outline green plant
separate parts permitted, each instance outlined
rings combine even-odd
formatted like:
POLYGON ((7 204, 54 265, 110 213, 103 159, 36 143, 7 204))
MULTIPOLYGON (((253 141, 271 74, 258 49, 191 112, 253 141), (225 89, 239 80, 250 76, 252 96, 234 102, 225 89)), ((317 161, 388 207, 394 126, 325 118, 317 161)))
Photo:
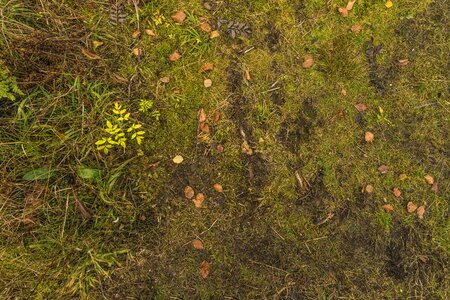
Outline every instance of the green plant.
POLYGON ((15 77, 11 76, 9 71, 2 61, 0 61, 0 100, 7 99, 12 100, 10 101, 15 101, 17 95, 23 96, 24 94, 20 89, 17 84, 16 79, 15 77))
POLYGON ((104 137, 96 141, 97 150, 99 151, 103 150, 104 154, 108 154, 111 149, 116 146, 120 146, 124 149, 126 148, 128 140, 135 140, 138 145, 141 144, 144 137, 145 131, 143 130, 139 130, 143 125, 139 123, 132 123, 130 126, 129 123, 130 113, 117 102, 114 105, 112 120, 106 120, 106 128, 103 129, 109 136, 104 137))
POLYGON ((152 100, 140 99, 139 102, 139 111, 148 115, 156 120, 159 120, 160 114, 161 113, 157 110, 153 110, 153 108, 154 104, 152 100))

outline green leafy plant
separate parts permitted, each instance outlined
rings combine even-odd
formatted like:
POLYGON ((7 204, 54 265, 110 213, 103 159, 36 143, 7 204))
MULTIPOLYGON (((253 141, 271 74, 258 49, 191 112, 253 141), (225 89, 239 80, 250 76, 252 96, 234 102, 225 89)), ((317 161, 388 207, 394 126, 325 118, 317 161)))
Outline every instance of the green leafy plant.
POLYGON ((134 140, 139 146, 144 138, 145 130, 140 130, 143 124, 137 123, 130 123, 130 114, 127 109, 122 107, 122 105, 117 102, 114 105, 113 114, 111 120, 106 120, 106 128, 103 130, 109 135, 96 141, 97 150, 102 151, 107 155, 111 149, 119 146, 125 149, 129 140, 134 140))
POLYGON ((139 111, 146 114, 151 115, 149 116, 155 119, 155 120, 159 120, 160 114, 161 113, 157 110, 153 110, 153 108, 154 104, 152 100, 140 99, 139 102, 139 111))
POLYGON ((16 101, 16 96, 20 95, 24 95, 22 91, 19 88, 17 84, 16 79, 15 77, 11 76, 9 70, 4 65, 2 61, 0 61, 0 100, 7 99, 12 101, 16 101))

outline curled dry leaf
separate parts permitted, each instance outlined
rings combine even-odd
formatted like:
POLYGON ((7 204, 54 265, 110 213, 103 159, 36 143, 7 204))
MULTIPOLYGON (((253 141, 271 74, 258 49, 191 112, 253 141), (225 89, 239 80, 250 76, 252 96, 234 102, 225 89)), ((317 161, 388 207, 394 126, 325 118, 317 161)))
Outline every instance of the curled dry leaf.
POLYGON ((207 116, 205 111, 202 107, 198 112, 198 121, 199 123, 203 123, 206 122, 207 118, 207 116))
POLYGON ((427 183, 431 185, 435 184, 434 183, 434 179, 431 175, 427 175, 424 177, 427 183))
POLYGON ((220 153, 224 152, 224 146, 222 144, 218 144, 216 148, 217 152, 220 153))
POLYGON ((177 61, 178 60, 182 57, 180 53, 177 51, 173 52, 169 57, 169 60, 173 62, 177 61))
POLYGON ((100 41, 95 40, 91 43, 93 43, 93 49, 95 49, 103 45, 104 43, 100 41))
POLYGON ((348 11, 352 10, 353 7, 356 1, 357 0, 352 0, 354 1, 349 1, 347 4, 346 8, 348 11))
POLYGON ((385 212, 390 212, 394 211, 394 208, 392 204, 386 204, 381 207, 383 208, 385 212))
POLYGON ((205 21, 206 22, 202 22, 200 25, 200 29, 203 30, 203 31, 208 33, 211 32, 212 29, 210 24, 209 23, 205 21))
POLYGON ((414 213, 417 209, 417 205, 410 201, 409 203, 408 201, 407 208, 408 213, 414 213))
POLYGON ((221 117, 221 112, 218 110, 216 110, 213 115, 213 121, 214 123, 218 123, 220 121, 221 117))
POLYGON ((184 189, 184 194, 186 198, 190 200, 191 199, 194 197, 195 193, 192 187, 190 186, 186 186, 184 189))
POLYGON ((390 8, 393 7, 393 2, 389 0, 385 3, 386 8, 390 8))
POLYGON ((251 81, 251 75, 249 70, 247 69, 245 69, 244 72, 244 77, 247 81, 251 81))
POLYGON ((204 134, 209 134, 210 130, 209 125, 205 122, 201 123, 200 124, 200 128, 201 132, 206 133, 204 134))
POLYGON ((355 105, 355 109, 356 108, 358 112, 362 112, 366 110, 367 110, 367 106, 366 105, 362 103, 359 103, 355 105))
POLYGON ((216 38, 220 36, 220 34, 218 30, 215 30, 211 32, 210 35, 210 39, 212 39, 216 38))
POLYGON ((248 142, 246 141, 248 140, 244 140, 241 146, 241 148, 242 152, 248 155, 253 155, 253 151, 248 142))
POLYGON ((438 193, 439 188, 438 187, 438 183, 436 182, 434 182, 432 186, 432 190, 434 193, 438 193))
POLYGON ((370 194, 371 193, 373 193, 374 189, 374 187, 373 186, 369 184, 369 186, 368 184, 365 188, 365 191, 370 194))
POLYGON ((202 278, 206 279, 208 277, 211 270, 211 267, 209 262, 205 261, 204 260, 201 264, 199 271, 200 274, 202 278))
POLYGON ((132 37, 136 39, 140 37, 141 33, 141 32, 138 28, 137 30, 133 32, 132 37))
POLYGON ((136 56, 140 56, 142 53, 142 49, 140 48, 136 48, 138 47, 132 49, 132 53, 136 56))
POLYGON ((193 201, 196 208, 201 208, 203 207, 203 203, 205 199, 205 198, 203 193, 198 193, 193 201))
POLYGON ((186 18, 186 15, 184 11, 180 10, 175 13, 175 14, 171 16, 172 20, 176 22, 181 24, 182 23, 183 23, 186 18))
POLYGON ((341 95, 345 97, 346 95, 347 97, 347 92, 345 88, 346 87, 342 87, 341 91, 341 95))
POLYGON ((81 48, 81 52, 88 58, 92 60, 96 60, 101 59, 101 57, 94 53, 90 51, 85 48, 81 48))
POLYGON ((403 173, 399 175, 399 180, 402 181, 406 180, 408 177, 406 174, 403 173))
POLYGON ((389 168, 389 167, 385 165, 381 165, 378 169, 378 171, 382 174, 386 174, 388 172, 389 168))
POLYGON ((424 217, 425 211, 425 207, 423 206, 421 206, 417 208, 416 212, 417 216, 419 219, 423 219, 424 217))
POLYGON ((192 246, 196 249, 198 250, 202 250, 204 249, 204 245, 202 241, 198 239, 194 239, 192 242, 192 246))
POLYGON ((183 162, 184 158, 180 155, 177 155, 173 158, 173 162, 176 164, 181 164, 183 162))
POLYGON ((214 68, 214 64, 210 63, 205 63, 201 68, 199 71, 199 73, 204 73, 210 71, 212 71, 214 68))
POLYGON ((309 55, 305 55, 303 65, 303 67, 307 69, 311 68, 314 64, 314 60, 313 56, 309 55))
POLYGON ((365 131, 365 139, 366 143, 372 143, 374 139, 374 134, 371 132, 367 131, 366 133, 365 131))
POLYGON ((213 185, 214 189, 214 190, 220 193, 224 192, 223 191, 223 188, 221 184, 217 183, 213 185))
POLYGON ((155 32, 150 29, 146 29, 145 32, 148 36, 156 37, 154 36, 156 36, 155 32))
POLYGON ((159 79, 159 81, 163 83, 169 83, 170 82, 170 78, 167 76, 165 76, 159 79))
POLYGON ((340 7, 339 6, 338 10, 340 14, 344 17, 348 17, 348 10, 346 8, 340 7))
POLYGON ((210 79, 205 79, 203 83, 204 87, 207 88, 211 87, 212 85, 212 80, 210 79))
POLYGON ((355 33, 358 33, 362 30, 362 26, 358 24, 356 24, 351 27, 351 31, 355 33))
POLYGON ((394 196, 398 198, 399 197, 401 196, 401 192, 399 188, 395 187, 393 190, 393 192, 394 196))
POLYGON ((401 59, 399 60, 398 61, 398 65, 400 66, 404 66, 408 65, 410 61, 408 60, 410 59, 401 59))

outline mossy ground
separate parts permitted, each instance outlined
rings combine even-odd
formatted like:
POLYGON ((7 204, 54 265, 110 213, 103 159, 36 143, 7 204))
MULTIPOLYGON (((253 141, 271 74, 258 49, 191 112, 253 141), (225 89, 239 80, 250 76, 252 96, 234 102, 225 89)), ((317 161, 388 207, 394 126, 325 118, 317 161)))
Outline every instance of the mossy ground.
POLYGON ((140 0, 139 15, 142 32, 156 14, 166 16, 162 25, 152 28, 158 36, 131 37, 137 26, 133 8, 124 0, 129 17, 115 28, 108 22, 107 3, 92 1, 1 1, 2 58, 26 95, 15 101, 0 101, 0 223, 0 298, 10 299, 448 299, 448 287, 449 71, 449 40, 450 10, 449 1, 396 1, 389 10, 381 0, 358 0, 346 19, 337 12, 346 1, 229 0, 209 1, 213 10, 206 10, 201 1, 140 0), (100 138, 115 102, 119 100, 146 129, 144 145, 105 155, 95 150, 94 142, 100 138), (242 22, 252 28, 251 36, 231 39, 222 29, 220 37, 212 40, 197 26, 201 16, 213 23, 219 18, 242 22), (52 178, 33 182, 21 180, 25 172, 45 166, 56 172, 52 178), (187 184, 206 195, 205 208, 197 210, 182 192, 187 184), (102 170, 101 180, 92 181, 80 178, 75 173, 80 165, 102 170), (197 112, 202 107, 206 110, 211 129, 209 136, 199 135, 197 112), (140 99, 152 100, 160 115, 160 120, 138 111, 140 99), (424 220, 405 210, 409 200, 427 208, 424 220), (79 48, 93 49, 93 40, 104 42, 95 50, 100 60, 89 60, 79 48), (169 17, 180 8, 189 14, 184 24, 177 25, 169 17), (210 275, 204 280, 197 271, 204 259, 212 265, 210 275), (438 184, 438 192, 433 192, 423 177, 430 173, 438 184), (310 69, 302 68, 304 55, 313 55, 316 64, 310 69), (255 154, 241 153, 244 132, 255 154), (214 70, 206 74, 197 72, 204 63, 214 63, 214 70), (190 243, 196 237, 204 242, 205 250, 195 250, 190 243), (366 144, 363 137, 366 130, 375 133, 374 143, 366 144), (177 49, 183 58, 172 63, 168 56, 177 49), (221 111, 221 119, 216 124, 211 121, 214 111, 221 111), (177 166, 171 160, 176 155, 182 155, 185 161, 177 166), (365 103, 369 109, 358 113, 356 103, 365 103), (212 88, 203 88, 203 79, 212 78, 212 88), (376 189, 370 194, 361 192, 368 183, 376 189), (390 202, 395 208, 388 214, 381 207, 390 202), (380 174, 378 167, 383 164, 389 167, 388 174, 380 174), (349 29, 356 23, 363 27, 358 34, 349 29), (223 184, 224 193, 214 191, 213 184, 223 184), (138 58, 131 52, 137 46, 144 52, 138 58), (394 186, 403 192, 398 199, 392 194, 394 186), (398 65, 400 59, 409 59, 407 66, 398 65), (164 76, 171 78, 167 84, 158 80, 164 76), (402 172, 409 178, 400 181, 402 172), (330 221, 320 222, 332 214, 330 221))

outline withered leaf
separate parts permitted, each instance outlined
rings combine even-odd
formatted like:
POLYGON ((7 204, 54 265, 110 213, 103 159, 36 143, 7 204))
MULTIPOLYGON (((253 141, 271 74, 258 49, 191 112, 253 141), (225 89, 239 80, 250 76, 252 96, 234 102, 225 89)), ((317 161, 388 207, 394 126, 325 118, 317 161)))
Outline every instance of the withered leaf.
POLYGON ((224 192, 223 191, 223 188, 221 184, 217 183, 213 185, 214 189, 214 190, 220 193, 224 192))
POLYGON ((434 193, 438 193, 439 188, 438 187, 438 183, 436 182, 434 182, 432 186, 432 190, 434 193))
POLYGON ((424 217, 425 211, 425 207, 423 206, 421 206, 417 208, 416 213, 419 219, 423 219, 424 217))
POLYGON ((378 171, 382 174, 386 174, 388 172, 389 168, 389 167, 385 165, 381 165, 378 169, 378 171))
POLYGON ((392 204, 386 204, 381 207, 383 208, 385 212, 390 212, 394 211, 394 208, 392 204))
POLYGON ((204 260, 201 264, 199 271, 200 274, 202 278, 206 279, 208 277, 211 270, 211 267, 209 262, 205 261, 204 260))
POLYGON ((347 92, 345 88, 346 87, 342 87, 341 91, 341 95, 345 97, 346 95, 347 97, 347 92))
POLYGON ((344 17, 348 17, 348 12, 347 8, 339 7, 338 10, 340 14, 344 17))
POLYGON ((177 51, 173 52, 169 57, 169 60, 173 62, 174 62, 180 59, 181 58, 181 54, 177 51))
POLYGON ((213 121, 214 123, 218 123, 220 121, 221 117, 221 112, 219 110, 215 110, 217 111, 214 111, 213 117, 213 121))
POLYGON ((198 193, 193 201, 196 208, 201 208, 203 207, 203 203, 205 199, 205 197, 203 193, 198 193))
POLYGON ((196 249, 198 250, 202 250, 204 249, 204 245, 202 241, 198 239, 194 239, 192 242, 192 246, 196 249))
POLYGON ((137 47, 132 49, 132 53, 136 56, 140 56, 142 53, 142 49, 137 47))
POLYGON ((374 187, 373 186, 369 184, 370 185, 366 185, 365 190, 366 192, 370 194, 371 193, 373 193, 374 189, 374 187))
POLYGON ((346 8, 348 11, 352 10, 353 7, 356 1, 357 0, 352 0, 348 2, 346 6, 346 8))
POLYGON ((224 146, 222 144, 218 144, 216 148, 216 149, 218 153, 222 153, 224 150, 224 146))
POLYGON ((412 213, 416 211, 417 209, 417 205, 410 201, 409 203, 408 201, 407 208, 408 213, 412 213))
POLYGON ((200 73, 204 73, 210 71, 212 71, 214 68, 214 64, 212 63, 205 63, 201 68, 199 72, 200 73))
POLYGON ((150 172, 155 172, 159 166, 160 165, 160 161, 157 162, 152 164, 149 164, 148 167, 147 165, 145 169, 149 171, 150 172))
POLYGON ((351 27, 351 31, 355 33, 358 33, 362 30, 362 26, 358 24, 356 24, 351 27))
POLYGON ((210 39, 212 39, 216 38, 220 36, 220 34, 218 30, 215 30, 211 32, 210 35, 210 39))
POLYGON ((242 152, 248 155, 253 155, 253 151, 248 142, 246 141, 248 140, 244 140, 241 146, 241 148, 242 152))
POLYGON ((165 76, 159 79, 161 81, 159 82, 165 83, 169 83, 170 82, 170 78, 167 76, 165 76))
POLYGON ((153 36, 153 37, 157 35, 150 29, 146 29, 145 32, 148 36, 153 36))
POLYGON ((398 65, 400 66, 404 66, 408 65, 410 61, 408 60, 410 59, 401 59, 399 60, 398 61, 398 65))
POLYGON ((434 179, 431 175, 427 175, 424 177, 427 183, 431 185, 435 184, 434 183, 434 179))
POLYGON ((406 174, 403 173, 399 175, 399 180, 402 181, 406 180, 408 177, 406 174))
POLYGON ((365 139, 366 143, 372 143, 374 139, 374 134, 371 132, 367 131, 366 133, 365 131, 365 139))
POLYGON ((209 23, 205 21, 206 22, 202 22, 200 25, 200 29, 203 30, 203 31, 208 33, 211 32, 212 29, 210 24, 209 23))
POLYGON ((367 110, 367 106, 366 105, 362 103, 359 103, 355 105, 355 108, 359 111, 357 112, 362 112, 366 110, 367 110))
POLYGON ((140 37, 141 33, 141 32, 138 28, 137 30, 133 32, 132 37, 136 39, 140 37))
POLYGON ((180 10, 175 13, 175 14, 171 16, 172 20, 176 22, 181 24, 182 23, 183 23, 186 18, 186 15, 184 11, 180 10))
POLYGON ((177 155, 173 158, 173 162, 176 164, 181 164, 183 162, 184 158, 180 155, 177 155))
POLYGON ((393 190, 393 192, 394 196, 398 198, 399 197, 401 196, 401 192, 399 188, 395 187, 393 190))
POLYGON ((314 64, 314 59, 312 55, 305 55, 303 65, 303 67, 307 69, 311 68, 314 64))
POLYGON ((91 43, 93 43, 93 46, 94 50, 99 47, 103 45, 104 43, 100 41, 95 40, 91 43))
POLYGON ((210 79, 205 79, 203 85, 204 83, 204 87, 207 88, 211 87, 212 85, 212 80, 210 79))
POLYGON ((85 48, 81 48, 81 52, 88 58, 92 60, 96 60, 101 59, 101 57, 94 53, 90 51, 85 48))
POLYGON ((187 199, 192 199, 194 197, 195 193, 192 187, 190 186, 186 186, 184 189, 184 194, 187 199))
POLYGON ((79 210, 82 216, 85 218, 89 219, 93 217, 93 213, 92 210, 87 207, 76 197, 75 196, 75 201, 77 210, 79 210))
POLYGON ((199 123, 203 123, 206 122, 207 118, 207 116, 205 111, 202 107, 198 112, 198 121, 199 123))
POLYGON ((200 124, 200 128, 201 132, 206 133, 204 134, 209 134, 210 130, 209 125, 205 122, 201 123, 200 124))
POLYGON ((247 69, 245 69, 244 72, 244 77, 247 81, 251 81, 251 75, 249 70, 247 69))

